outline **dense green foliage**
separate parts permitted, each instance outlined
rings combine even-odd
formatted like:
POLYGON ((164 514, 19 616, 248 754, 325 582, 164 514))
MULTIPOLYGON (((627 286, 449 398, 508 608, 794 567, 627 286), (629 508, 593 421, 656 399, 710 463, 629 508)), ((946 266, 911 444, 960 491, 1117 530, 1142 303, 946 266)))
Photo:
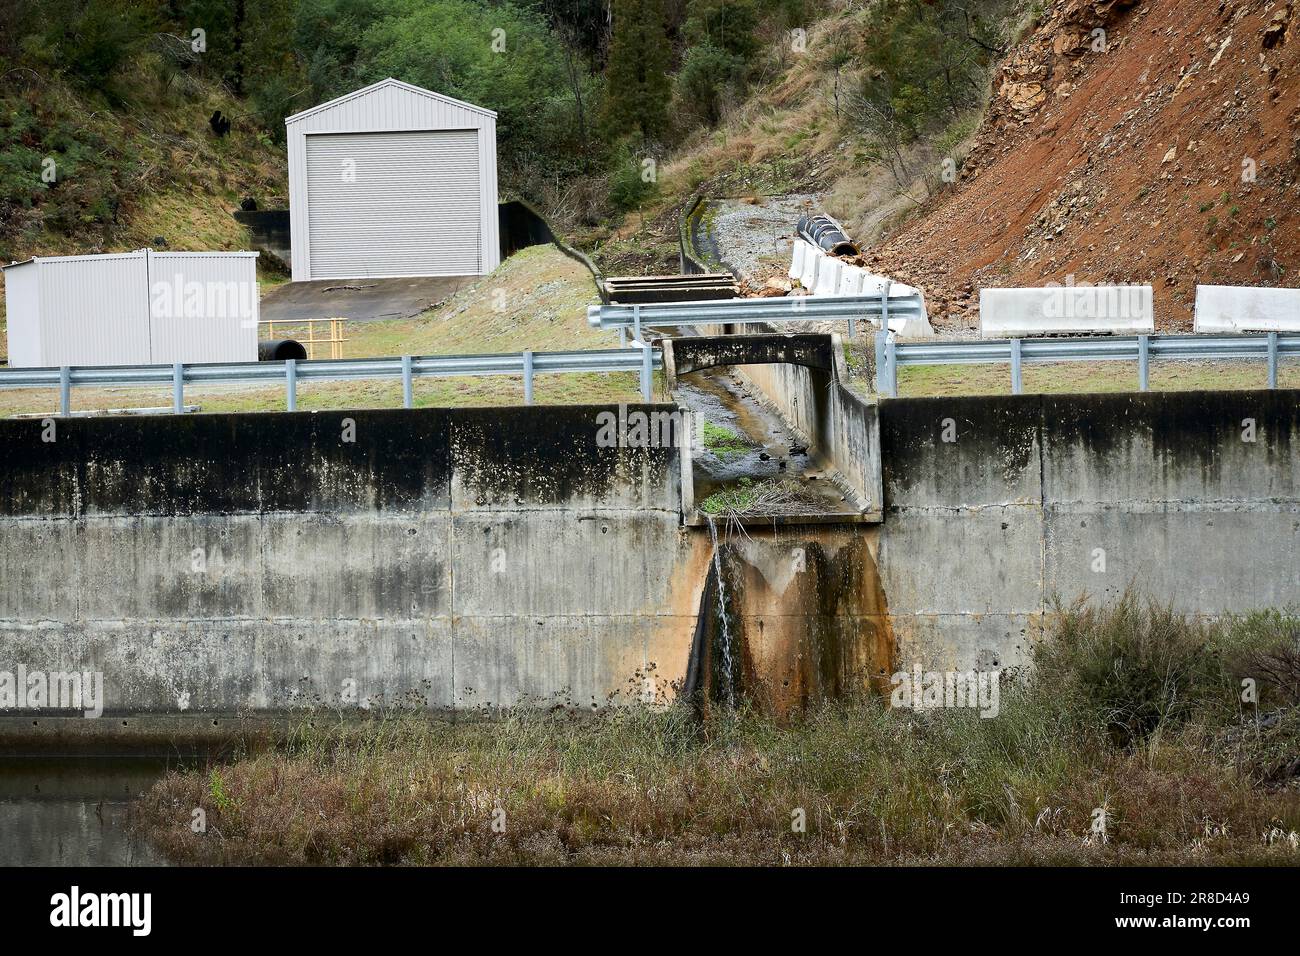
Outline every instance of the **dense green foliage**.
MULTIPOLYGON (((159 171, 183 145, 156 121, 163 114, 180 117, 189 137, 215 142, 219 132, 206 129, 213 108, 221 108, 234 129, 282 146, 284 116, 390 76, 497 110, 502 192, 531 198, 565 223, 594 222, 609 212, 634 208, 654 198, 657 184, 643 170, 698 129, 714 126, 790 53, 790 28, 807 31, 831 6, 821 0, 182 0, 19 0, 0 9, 0 234, 13 238, 18 219, 41 222, 50 233, 114 232, 120 206, 140 190, 159 186, 159 171), (52 160, 60 172, 56 182, 41 179, 42 164, 52 160)), ((1002 14, 1019 0, 902 0, 841 12, 847 29, 830 34, 843 48, 843 65, 862 79, 851 119, 890 148, 980 101, 1002 14)))
POLYGON ((614 136, 636 130, 647 140, 658 139, 666 131, 669 90, 669 54, 665 19, 662 0, 614 0, 612 7, 614 26, 607 72, 608 94, 604 118, 605 128, 614 136))
POLYGON ((863 67, 860 104, 870 123, 880 129, 891 125, 890 134, 912 139, 937 122, 958 117, 964 111, 980 104, 987 87, 987 74, 992 58, 1002 53, 999 22, 1014 6, 1013 0, 900 0, 876 5, 871 14, 868 29, 871 40, 862 50, 863 67))

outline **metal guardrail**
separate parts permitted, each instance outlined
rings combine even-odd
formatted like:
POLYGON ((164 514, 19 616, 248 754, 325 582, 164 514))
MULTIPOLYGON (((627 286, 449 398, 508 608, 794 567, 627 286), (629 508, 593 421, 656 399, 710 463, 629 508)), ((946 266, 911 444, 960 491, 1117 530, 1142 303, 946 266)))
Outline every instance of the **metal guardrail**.
POLYGON ((802 296, 668 303, 588 306, 588 321, 591 326, 607 330, 633 330, 635 341, 641 341, 642 326, 691 326, 713 324, 761 324, 775 322, 847 322, 849 337, 855 337, 857 321, 869 321, 885 329, 890 317, 925 317, 924 303, 920 295, 886 297, 879 294, 854 296, 802 296))
POLYGON ((897 342, 893 333, 881 332, 876 335, 877 393, 887 397, 897 397, 899 365, 1010 364, 1013 394, 1023 392, 1022 371, 1023 364, 1082 361, 1137 361, 1139 390, 1148 391, 1151 359, 1186 359, 1205 360, 1266 359, 1269 389, 1276 389, 1280 357, 1300 356, 1300 334, 1226 335, 1152 335, 1043 339, 982 340, 945 342, 897 342))
POLYGON ((402 379, 404 408, 413 408, 413 382, 415 378, 498 375, 523 376, 525 404, 532 404, 534 376, 540 373, 639 372, 641 394, 647 403, 652 400, 653 371, 663 367, 662 353, 649 347, 636 350, 618 349, 563 352, 535 352, 450 356, 409 356, 381 358, 242 363, 223 363, 132 366, 86 366, 0 370, 0 389, 57 387, 60 391, 60 415, 70 415, 72 386, 131 386, 172 385, 174 413, 184 410, 184 387, 188 384, 212 384, 285 383, 287 411, 296 411, 296 390, 298 381, 332 381, 366 379, 402 379))

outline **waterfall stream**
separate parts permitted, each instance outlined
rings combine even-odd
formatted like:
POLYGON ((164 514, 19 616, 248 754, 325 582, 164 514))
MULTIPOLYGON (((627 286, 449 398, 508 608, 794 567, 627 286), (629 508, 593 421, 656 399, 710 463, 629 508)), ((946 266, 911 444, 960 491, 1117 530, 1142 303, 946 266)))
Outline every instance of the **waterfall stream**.
POLYGON ((711 515, 707 517, 712 543, 712 557, 713 569, 717 584, 717 612, 719 621, 721 642, 720 657, 722 692, 722 701, 727 708, 732 709, 735 705, 734 694, 732 645, 727 612, 727 597, 715 520, 711 515))

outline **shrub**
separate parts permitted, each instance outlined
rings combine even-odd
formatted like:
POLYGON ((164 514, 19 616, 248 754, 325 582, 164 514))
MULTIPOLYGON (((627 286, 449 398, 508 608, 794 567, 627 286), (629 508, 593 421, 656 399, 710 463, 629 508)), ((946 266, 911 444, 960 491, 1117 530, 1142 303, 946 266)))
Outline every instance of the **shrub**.
POLYGON ((645 176, 642 160, 631 153, 630 149, 624 148, 617 155, 615 166, 610 178, 610 190, 609 201, 618 210, 625 211, 638 207, 657 192, 657 184, 654 178, 645 176))
POLYGON ((1233 619, 1228 624, 1224 638, 1224 651, 1234 686, 1242 687, 1242 681, 1253 680, 1260 711, 1300 707, 1300 618, 1288 612, 1272 609, 1233 619))
POLYGON ((1037 646, 1034 656, 1034 685, 1085 720, 1098 720, 1117 745, 1126 746, 1142 740, 1164 724, 1184 722, 1201 708, 1222 708, 1229 699, 1230 681, 1207 625, 1154 602, 1145 603, 1129 591, 1112 605, 1097 607, 1080 601, 1067 609, 1056 606, 1058 629, 1053 639, 1037 646))
POLYGON ((714 124, 721 118, 723 103, 733 95, 740 81, 745 63, 735 54, 706 42, 689 49, 676 80, 676 94, 684 105, 707 123, 714 124))

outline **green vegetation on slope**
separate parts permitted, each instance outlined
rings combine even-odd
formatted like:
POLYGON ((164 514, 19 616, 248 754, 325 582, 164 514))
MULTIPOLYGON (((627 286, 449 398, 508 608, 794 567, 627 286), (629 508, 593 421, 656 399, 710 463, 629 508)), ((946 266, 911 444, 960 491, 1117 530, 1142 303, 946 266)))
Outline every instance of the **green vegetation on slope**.
MULTIPOLYGON (((580 221, 589 225, 652 194, 653 176, 643 180, 646 160, 662 160, 667 149, 718 118, 716 103, 742 93, 759 68, 756 52, 818 6, 801 0, 704 0, 687 6, 654 0, 620 0, 611 12, 600 0, 265 0, 256 4, 223 0, 20 0, 0 10, 0 250, 19 258, 35 252, 91 251, 168 233, 178 221, 222 217, 243 194, 255 194, 264 206, 282 197, 284 116, 391 76, 497 110, 502 193, 523 195, 541 206, 561 229, 580 221), (186 217, 182 208, 197 195, 220 197, 226 208, 186 217), (146 207, 148 198, 162 195, 170 218, 146 207)), ((186 247, 212 239, 197 232, 186 234, 186 247)))
MULTIPOLYGON (((19 2, 0 11, 0 258, 15 259, 37 254, 80 253, 136 247, 160 237, 173 249, 238 248, 248 241, 229 215, 243 196, 256 195, 265 205, 283 202, 285 178, 283 156, 262 123, 246 117, 249 108, 207 68, 187 25, 212 22, 163 19, 156 4, 123 0, 53 0, 49 3, 19 2), (208 125, 217 109, 234 120, 229 134, 219 138, 208 125)), ((210 53, 214 58, 229 40, 213 30, 210 53)), ((249 56, 258 51, 250 36, 249 56)))
POLYGON ((419 716, 377 718, 360 724, 319 716, 305 721, 290 747, 167 777, 140 800, 140 824, 152 840, 177 861, 252 864, 683 864, 1079 863, 1083 864, 1300 863, 1300 802, 1295 755, 1300 749, 1300 618, 1274 612, 1207 625, 1128 598, 1107 609, 1062 608, 1030 674, 1004 675, 997 717, 966 709, 915 711, 889 708, 876 698, 838 702, 783 721, 745 711, 700 718, 689 706, 633 707, 585 717, 565 709, 509 713, 499 720, 448 723, 419 716), (1257 678, 1259 705, 1241 703, 1241 679, 1257 678), (190 830, 192 808, 204 807, 209 825, 205 835, 190 830), (1105 815, 1105 839, 1093 831, 1099 807, 1105 815), (505 813, 504 833, 491 826, 497 809, 505 813))
POLYGON ((594 249, 606 272, 658 272, 676 262, 676 222, 695 193, 729 197, 821 193, 821 204, 864 243, 900 226, 933 193, 946 188, 961 166, 970 136, 979 125, 996 62, 1026 25, 1031 4, 1025 0, 900 0, 888 3, 812 3, 762 7, 752 33, 742 12, 724 10, 720 16, 695 5, 684 32, 694 39, 675 78, 676 109, 693 120, 658 167, 656 188, 635 195, 639 213, 614 226, 594 225, 581 239, 594 249))

